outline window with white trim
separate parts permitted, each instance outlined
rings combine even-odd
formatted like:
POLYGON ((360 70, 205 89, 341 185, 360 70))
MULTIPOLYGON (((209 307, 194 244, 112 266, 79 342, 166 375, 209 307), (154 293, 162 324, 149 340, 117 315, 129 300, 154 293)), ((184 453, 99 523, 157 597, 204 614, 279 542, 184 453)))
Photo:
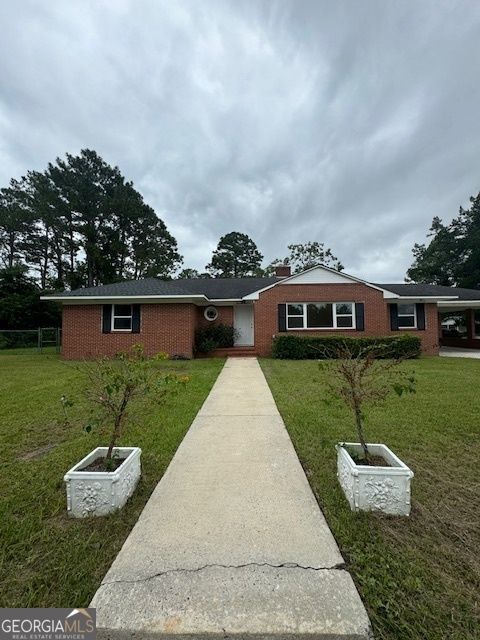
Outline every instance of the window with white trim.
POLYGON ((412 303, 413 304, 398 304, 397 308, 398 312, 398 325, 399 329, 417 328, 416 305, 412 303))
POLYGON ((355 329, 355 303, 351 302, 339 302, 333 303, 327 302, 315 303, 312 302, 308 303, 286 303, 286 313, 287 329, 355 329))
POLYGON ((132 331, 132 305, 122 304, 113 304, 112 306, 111 331, 132 331))

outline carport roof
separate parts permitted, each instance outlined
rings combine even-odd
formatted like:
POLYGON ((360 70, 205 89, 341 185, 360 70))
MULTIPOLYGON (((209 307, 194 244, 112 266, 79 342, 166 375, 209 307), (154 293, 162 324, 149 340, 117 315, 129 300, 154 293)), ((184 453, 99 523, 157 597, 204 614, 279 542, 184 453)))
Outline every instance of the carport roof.
POLYGON ((428 284, 376 284, 376 286, 389 291, 397 295, 404 297, 431 297, 454 296, 461 300, 480 300, 480 290, 428 284))

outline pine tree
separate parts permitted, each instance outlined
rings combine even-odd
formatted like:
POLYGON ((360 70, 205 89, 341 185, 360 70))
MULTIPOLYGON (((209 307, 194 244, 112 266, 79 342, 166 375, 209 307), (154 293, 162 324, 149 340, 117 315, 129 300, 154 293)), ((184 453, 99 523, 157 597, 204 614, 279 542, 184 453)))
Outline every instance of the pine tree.
POLYGON ((206 266, 206 270, 215 277, 234 278, 254 276, 261 264, 263 257, 253 240, 248 235, 237 232, 231 232, 220 238, 216 249, 213 253, 211 262, 206 266))

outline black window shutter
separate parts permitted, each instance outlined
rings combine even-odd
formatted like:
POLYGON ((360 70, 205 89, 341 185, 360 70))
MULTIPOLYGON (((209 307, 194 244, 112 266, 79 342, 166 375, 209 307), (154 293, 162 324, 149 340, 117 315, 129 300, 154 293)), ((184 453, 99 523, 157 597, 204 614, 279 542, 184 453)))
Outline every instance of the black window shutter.
POLYGON ((140 333, 140 306, 139 304, 136 304, 132 305, 132 333, 140 333))
POLYGON ((390 311, 390 316, 391 330, 393 331, 397 331, 399 330, 398 309, 398 305, 396 304, 391 304, 389 305, 390 311))
POLYGON ((111 323, 112 309, 112 305, 108 304, 104 304, 106 305, 103 305, 102 328, 102 332, 105 333, 110 333, 111 331, 111 323))
POLYGON ((422 303, 417 303, 416 305, 417 327, 418 330, 425 330, 425 305, 422 303))
POLYGON ((355 303, 355 320, 356 330, 360 331, 364 331, 365 329, 364 310, 364 303, 355 303))
POLYGON ((280 332, 284 332, 287 330, 286 321, 286 304, 279 304, 278 307, 278 331, 280 332))

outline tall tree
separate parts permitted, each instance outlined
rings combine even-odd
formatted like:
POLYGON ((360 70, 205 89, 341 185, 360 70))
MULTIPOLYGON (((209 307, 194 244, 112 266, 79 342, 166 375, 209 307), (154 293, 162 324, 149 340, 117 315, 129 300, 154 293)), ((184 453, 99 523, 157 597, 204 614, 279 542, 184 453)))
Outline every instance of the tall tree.
POLYGON ((453 286, 456 282, 457 259, 460 250, 455 235, 449 227, 444 225, 439 217, 434 217, 428 236, 432 238, 428 245, 415 243, 412 251, 414 258, 414 262, 407 272, 407 280, 411 282, 426 283, 448 286, 453 286))
POLYGON ((282 259, 273 260, 268 266, 265 271, 267 276, 275 272, 275 266, 281 264, 290 265, 293 273, 299 273, 314 266, 323 265, 335 270, 342 271, 344 267, 338 258, 336 258, 330 249, 325 247, 324 243, 312 241, 302 244, 292 244, 288 245, 289 255, 282 259))
POLYGON ((148 205, 144 205, 143 216, 136 219, 134 226, 134 233, 131 245, 132 251, 132 259, 131 272, 134 278, 149 277, 159 277, 165 279, 171 278, 173 273, 179 268, 183 261, 182 256, 178 253, 176 241, 168 231, 163 221, 159 219, 148 205))
POLYGON ((35 172, 27 173, 23 188, 28 204, 31 227, 24 243, 24 251, 25 261, 35 271, 39 273, 40 285, 43 290, 49 287, 56 289, 64 289, 68 281, 68 228, 71 222, 67 207, 46 173, 35 172))
POLYGON ((118 248, 114 243, 114 238, 119 232, 119 217, 114 205, 118 200, 118 191, 126 184, 117 167, 110 167, 94 150, 81 150, 80 156, 66 155, 66 160, 57 158, 55 165, 49 164, 47 174, 54 186, 62 195, 69 210, 72 211, 74 228, 81 238, 81 243, 84 253, 86 285, 91 286, 111 282, 115 271, 112 259, 115 261, 118 248))
POLYGON ((248 235, 237 232, 231 232, 220 238, 216 249, 213 253, 211 262, 206 267, 207 272, 211 273, 215 277, 220 277, 229 278, 254 276, 261 264, 263 257, 253 240, 248 235))
POLYGON ((93 151, 84 149, 78 157, 67 154, 67 161, 57 160, 57 166, 50 165, 48 172, 54 184, 61 192, 69 211, 73 213, 72 219, 75 232, 80 237, 80 245, 85 255, 83 269, 87 286, 107 283, 131 277, 136 278, 151 276, 167 278, 175 272, 183 259, 178 253, 176 241, 168 231, 164 222, 157 217, 153 209, 145 203, 140 193, 135 190, 131 182, 126 182, 117 167, 111 167, 93 151))
POLYGON ((204 272, 199 272, 198 270, 191 268, 184 268, 177 276, 178 279, 191 279, 196 278, 207 279, 212 278, 211 274, 204 272))
POLYGON ((459 255, 460 260, 457 271, 457 281, 459 286, 470 288, 480 288, 480 193, 475 196, 470 197, 470 201, 471 205, 469 209, 464 209, 460 207, 458 218, 453 221, 452 228, 457 244, 460 248, 459 255))
POLYGON ((200 273, 198 270, 191 268, 184 268, 178 275, 179 280, 180 279, 187 279, 200 278, 200 273))
POLYGON ((413 248, 414 262, 407 272, 406 281, 475 288, 480 288, 480 193, 470 198, 471 205, 469 209, 460 208, 458 216, 448 225, 444 225, 438 217, 434 217, 429 234, 432 240, 427 244, 415 244, 413 248))
POLYGON ((25 239, 31 228, 30 212, 28 206, 28 199, 25 190, 25 179, 19 181, 12 179, 8 187, 0 189, 0 260, 3 265, 8 268, 12 268, 16 265, 20 264, 24 257, 23 252, 25 239))

